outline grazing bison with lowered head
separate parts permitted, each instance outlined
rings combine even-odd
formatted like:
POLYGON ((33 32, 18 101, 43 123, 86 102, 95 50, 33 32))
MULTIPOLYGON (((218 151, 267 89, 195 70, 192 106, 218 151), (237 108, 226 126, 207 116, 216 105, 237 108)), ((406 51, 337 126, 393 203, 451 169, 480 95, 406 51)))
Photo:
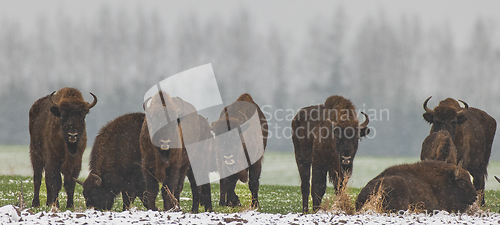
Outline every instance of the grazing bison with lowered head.
POLYGON ((141 171, 141 156, 139 138, 143 122, 145 117, 144 113, 133 113, 120 116, 107 124, 101 128, 96 138, 90 155, 89 174, 85 182, 76 181, 83 185, 83 193, 86 203, 87 208, 93 207, 100 210, 111 210, 114 202, 114 198, 121 192, 123 201, 123 210, 128 209, 136 197, 140 198, 144 205, 147 205, 143 198, 143 194, 145 190, 144 180, 141 171))
MULTIPOLYGON (((448 131, 454 143, 457 150, 457 162, 463 161, 463 168, 469 171, 474 179, 474 186, 479 193, 483 193, 485 186, 485 179, 487 175, 487 168, 489 161, 493 141, 496 130, 496 120, 482 110, 476 108, 468 107, 467 103, 460 101, 464 104, 465 108, 461 108, 458 102, 451 98, 443 99, 433 110, 426 107, 430 97, 424 101, 423 107, 426 112, 422 115, 426 121, 432 124, 430 133, 432 133, 444 130, 448 131)), ((484 205, 484 197, 480 202, 484 205)))
MULTIPOLYGON (((158 182, 162 182, 162 194, 165 210, 176 209, 179 207, 178 202, 184 183, 186 174, 191 184, 193 200, 192 212, 197 212, 200 204, 200 198, 207 212, 212 210, 211 200, 209 194, 204 198, 200 197, 202 187, 196 185, 193 173, 185 146, 211 138, 210 127, 207 120, 198 114, 194 106, 177 97, 170 97, 166 92, 160 92, 144 102, 144 107, 146 114, 146 119, 142 126, 140 136, 140 145, 142 160, 142 171, 145 182, 146 191, 145 196, 147 203, 146 209, 158 210, 155 204, 155 200, 158 193, 158 182)), ((210 151, 210 146, 206 145, 199 145, 192 154, 206 155, 207 151, 210 151)), ((210 193, 210 184, 204 184, 203 189, 210 193)))
POLYGON ((254 101, 250 94, 244 93, 237 98, 235 102, 227 106, 221 111, 219 119, 211 124, 212 129, 217 138, 214 144, 215 157, 212 161, 217 162, 217 168, 211 170, 223 171, 227 171, 229 174, 221 174, 220 185, 220 206, 241 206, 239 198, 234 191, 237 181, 248 182, 251 195, 251 207, 258 208, 259 206, 258 196, 259 186, 259 181, 262 169, 263 155, 267 144, 268 132, 268 127, 267 120, 259 106, 254 101), (237 132, 239 133, 236 142, 229 141, 229 139, 220 138, 224 135, 228 136, 227 132, 237 132))
POLYGON ((425 160, 411 164, 405 164, 393 166, 388 168, 369 182, 361 191, 356 200, 356 210, 362 209, 364 205, 370 202, 377 205, 381 203, 382 208, 379 210, 392 212, 396 211, 412 209, 417 210, 445 210, 449 212, 465 212, 476 200, 476 189, 472 184, 470 178, 470 174, 460 166, 456 166, 445 162, 432 160, 425 160))
POLYGON ((308 200, 310 184, 311 170, 312 164, 312 184, 311 193, 313 201, 313 209, 316 211, 319 207, 326 188, 327 173, 336 190, 340 190, 342 184, 345 182, 344 177, 349 177, 352 172, 353 161, 358 148, 358 144, 359 140, 370 132, 367 126, 369 122, 368 116, 364 112, 365 120, 362 124, 359 124, 354 105, 349 100, 339 96, 331 96, 326 101, 324 105, 315 105, 302 108, 297 114, 292 121, 292 136, 295 152, 295 157, 301 180, 301 186, 303 209, 304 213, 308 211, 308 200))
POLYGON ((39 195, 42 177, 42 173, 45 169, 45 180, 47 192, 47 200, 46 204, 50 206, 54 204, 58 207, 58 194, 61 188, 61 172, 64 176, 64 185, 67 195, 67 208, 72 208, 75 184, 75 179, 80 175, 82 156, 86 146, 87 139, 86 132, 85 117, 89 110, 96 105, 97 99, 95 95, 90 93, 94 98, 92 103, 85 102, 79 90, 72 88, 63 88, 58 91, 41 98, 34 103, 29 112, 30 152, 30 157, 33 169, 34 183, 34 197, 32 203, 33 208, 40 206, 39 195))
POLYGON ((422 144, 422 147, 420 159, 425 161, 426 159, 433 160, 444 161, 453 165, 457 165, 457 150, 449 133, 445 129, 440 131, 431 133, 426 138, 422 144))

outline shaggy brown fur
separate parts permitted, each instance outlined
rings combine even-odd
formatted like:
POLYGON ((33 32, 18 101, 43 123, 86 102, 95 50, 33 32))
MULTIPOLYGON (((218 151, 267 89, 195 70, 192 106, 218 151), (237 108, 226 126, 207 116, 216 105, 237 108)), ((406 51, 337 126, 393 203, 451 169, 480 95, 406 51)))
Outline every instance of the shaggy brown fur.
MULTIPOLYGON (((485 179, 487 175, 487 168, 489 161, 493 141, 496 130, 496 120, 482 110, 475 108, 462 109, 457 101, 451 98, 447 98, 439 103, 433 110, 427 109, 423 116, 426 121, 432 124, 430 133, 432 133, 444 130, 448 131, 454 143, 457 150, 457 162, 463 161, 463 167, 470 172, 474 179, 474 185, 478 192, 484 192, 485 183, 485 179), (457 113, 461 110, 465 110, 461 114, 457 113)), ((430 97, 424 103, 424 110, 426 105, 430 97)), ((484 198, 480 201, 484 205, 484 198)))
POLYGON ((311 193, 313 200, 313 210, 318 210, 320 206, 322 198, 326 189, 326 183, 327 173, 336 190, 340 190, 345 176, 351 176, 353 161, 358 148, 359 139, 369 133, 367 116, 364 123, 360 125, 357 118, 355 107, 349 100, 339 96, 331 96, 326 101, 324 105, 315 105, 302 108, 297 114, 292 121, 292 138, 295 150, 295 157, 301 180, 301 188, 304 213, 308 211, 308 201, 311 173, 311 165, 312 167, 312 182, 311 193))
POLYGON ((443 161, 457 166, 457 150, 455 146, 449 133, 445 130, 440 131, 431 133, 426 138, 422 144, 421 157, 420 155, 421 160, 426 160, 424 159, 443 161))
MULTIPOLYGON (((265 117, 259 106, 255 103, 250 95, 246 93, 240 96, 236 101, 222 110, 219 120, 212 123, 212 129, 217 136, 241 125, 253 116, 257 111, 260 122, 262 133, 262 139, 247 140, 242 144, 246 150, 246 145, 250 143, 256 143, 263 142, 264 151, 267 145, 268 131, 268 125, 265 117)), ((219 204, 222 206, 240 206, 241 204, 239 198, 234 191, 238 179, 245 183, 248 179, 249 184, 249 188, 252 195, 252 200, 251 207, 259 208, 259 204, 258 200, 259 182, 261 172, 263 156, 253 155, 249 155, 250 158, 261 158, 257 160, 246 169, 242 170, 238 173, 227 177, 220 180, 220 191, 221 195, 219 204)), ((215 143, 216 153, 216 157, 215 161, 224 161, 224 152, 231 152, 231 149, 224 149, 223 143, 215 143)), ((261 154, 257 153, 248 151, 248 154, 261 154)), ((246 164, 248 162, 236 162, 240 165, 242 163, 246 164)), ((220 168, 215 168, 216 170, 220 168)))
POLYGON ((54 205, 59 206, 57 197, 61 187, 61 172, 64 177, 64 186, 68 197, 67 208, 72 208, 75 184, 75 179, 80 175, 82 156, 86 146, 87 139, 86 134, 85 116, 89 111, 97 102, 97 98, 91 93, 95 100, 90 104, 85 101, 79 91, 73 88, 63 88, 56 92, 41 98, 34 103, 29 112, 30 152, 30 157, 33 169, 34 185, 34 197, 32 203, 32 207, 36 207, 40 206, 39 195, 42 177, 42 173, 45 169, 46 186, 47 190, 47 205, 54 205))
MULTIPOLYGON (((183 187, 185 177, 187 174, 191 184, 193 200, 192 212, 198 212, 200 201, 200 197, 201 187, 197 186, 195 182, 193 173, 190 169, 190 163, 185 146, 198 141, 211 137, 208 123, 205 118, 198 115, 194 106, 177 97, 171 98, 168 94, 163 92, 163 102, 160 97, 160 94, 156 94, 151 100, 149 105, 145 103, 146 115, 152 124, 164 124, 151 138, 150 133, 152 127, 148 127, 146 119, 141 127, 140 141, 140 145, 142 160, 142 171, 146 185, 146 193, 147 209, 157 210, 154 200, 158 193, 158 182, 162 182, 162 195, 164 202, 164 209, 168 210, 178 206, 178 200, 183 187), (165 112, 167 113, 170 120, 167 125, 162 123, 166 116, 165 112), (170 199, 169 192, 171 192, 175 198, 175 200, 170 199), (208 129, 199 129, 205 127, 208 129)), ((210 198, 204 198, 202 203, 207 211, 211 211, 212 207, 210 198)), ((197 151, 206 151, 203 154, 210 150, 210 146, 201 146, 197 151)), ((210 191, 209 185, 207 189, 206 184, 203 189, 210 191)))
POLYGON ((83 193, 88 208, 93 207, 100 210, 111 210, 115 198, 117 194, 122 193, 123 205, 123 210, 128 209, 136 197, 139 197, 145 206, 147 205, 143 198, 143 194, 145 190, 145 186, 141 171, 141 158, 139 138, 143 122, 145 117, 144 113, 133 113, 118 117, 101 128, 95 140, 90 156, 90 172, 88 177, 83 184, 83 193))
POLYGON ((369 182, 361 191, 356 200, 356 210, 360 210, 371 196, 379 192, 379 188, 382 188, 385 195, 382 204, 383 208, 387 211, 391 211, 407 210, 413 207, 417 207, 421 209, 430 211, 437 210, 445 210, 449 212, 465 212, 476 200, 476 190, 470 180, 470 176, 468 172, 460 167, 445 162, 432 160, 425 160, 411 164, 405 164, 394 166, 388 168, 369 182))

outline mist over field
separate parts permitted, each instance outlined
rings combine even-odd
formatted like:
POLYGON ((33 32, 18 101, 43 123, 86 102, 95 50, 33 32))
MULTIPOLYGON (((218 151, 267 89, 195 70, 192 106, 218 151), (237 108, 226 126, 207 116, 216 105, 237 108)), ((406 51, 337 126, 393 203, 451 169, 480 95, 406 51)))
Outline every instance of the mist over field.
MULTIPOLYGON (((28 110, 37 99, 65 86, 78 88, 87 101, 91 101, 90 91, 97 96, 98 102, 86 119, 90 147, 98 130, 109 121, 125 113, 142 111, 143 96, 149 88, 165 78, 196 66, 212 62, 221 96, 225 104, 231 103, 242 93, 250 93, 261 107, 270 123, 268 151, 294 152, 290 136, 290 121, 300 107, 324 102, 330 95, 341 95, 352 100, 358 111, 366 112, 370 117, 371 136, 361 141, 358 156, 419 156, 422 142, 431 128, 422 118, 424 99, 433 95, 428 107, 433 107, 446 97, 464 100, 470 106, 482 109, 498 120, 500 116, 500 51, 498 31, 500 21, 486 17, 478 17, 471 21, 465 36, 458 37, 453 28, 458 21, 424 23, 426 15, 402 14, 396 17, 386 15, 392 8, 380 8, 379 13, 354 17, 339 3, 328 14, 303 22, 307 24, 299 39, 286 29, 278 26, 262 27, 262 17, 251 8, 239 7, 224 16, 215 14, 199 15, 196 10, 173 17, 158 10, 148 10, 138 7, 133 10, 103 5, 93 16, 83 19, 60 11, 43 13, 33 21, 34 27, 23 26, 22 21, 0 16, 0 122, 0 144, 29 144, 28 110)), ((500 160, 498 137, 493 145, 492 159, 500 160)))

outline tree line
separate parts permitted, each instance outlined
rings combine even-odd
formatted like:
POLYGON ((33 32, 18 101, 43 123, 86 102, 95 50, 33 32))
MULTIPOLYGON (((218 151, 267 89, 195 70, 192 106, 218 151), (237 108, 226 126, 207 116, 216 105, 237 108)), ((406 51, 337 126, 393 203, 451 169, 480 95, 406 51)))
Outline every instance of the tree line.
MULTIPOLYGON (((86 119, 90 146, 100 126, 124 113, 142 111, 143 96, 151 86, 173 74, 207 63, 212 63, 223 101, 228 104, 245 92, 250 93, 261 107, 266 106, 270 113, 288 109, 296 111, 302 107, 323 102, 330 95, 338 94, 350 99, 362 111, 387 111, 389 116, 379 119, 376 115, 369 124, 378 132, 374 138, 363 140, 359 151, 360 155, 393 155, 418 156, 422 142, 431 127, 422 120, 422 102, 430 95, 434 96, 428 106, 437 105, 439 100, 449 97, 465 100, 470 106, 481 108, 496 118, 500 118, 500 81, 500 48, 496 43, 495 22, 480 18, 471 29, 468 44, 459 47, 448 24, 424 27, 418 17, 403 16, 397 21, 388 20, 383 14, 368 17, 358 26, 352 26, 341 8, 332 12, 332 16, 311 21, 304 40, 294 41, 281 29, 259 30, 248 12, 240 10, 226 21, 215 16, 202 20, 194 14, 184 15, 171 27, 166 25, 160 13, 156 12, 113 10, 104 6, 94 19, 82 21, 63 16, 52 19, 42 16, 37 22, 36 29, 27 32, 15 21, 2 21, 0 36, 0 73, 2 77, 0 84, 0 144, 29 144, 28 111, 32 104, 39 98, 68 85, 80 89, 86 100, 91 101, 90 91, 97 95, 99 102, 86 119)), ((269 141, 269 150, 294 151, 289 138, 274 138, 269 141)), ((270 119, 270 128, 286 134, 291 121, 270 119)))

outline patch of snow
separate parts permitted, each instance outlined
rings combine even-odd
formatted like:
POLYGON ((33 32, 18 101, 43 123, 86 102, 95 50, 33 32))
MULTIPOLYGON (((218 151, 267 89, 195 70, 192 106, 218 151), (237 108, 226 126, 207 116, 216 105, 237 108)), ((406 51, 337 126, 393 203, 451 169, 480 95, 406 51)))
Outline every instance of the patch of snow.
POLYGON ((338 223, 343 224, 455 224, 496 224, 500 223, 500 214, 496 213, 488 213, 472 215, 460 214, 456 215, 443 212, 412 214, 406 214, 405 212, 394 214, 382 214, 372 213, 353 215, 347 215, 339 213, 327 213, 307 214, 291 213, 283 215, 279 214, 260 213, 255 211, 250 211, 239 213, 203 213, 195 214, 176 212, 141 211, 134 208, 128 211, 118 212, 103 212, 90 209, 83 212, 74 212, 68 211, 55 213, 49 212, 40 212, 35 214, 28 210, 21 211, 16 207, 12 205, 7 205, 0 208, 0 224, 8 223, 17 224, 119 224, 334 224, 338 223))

